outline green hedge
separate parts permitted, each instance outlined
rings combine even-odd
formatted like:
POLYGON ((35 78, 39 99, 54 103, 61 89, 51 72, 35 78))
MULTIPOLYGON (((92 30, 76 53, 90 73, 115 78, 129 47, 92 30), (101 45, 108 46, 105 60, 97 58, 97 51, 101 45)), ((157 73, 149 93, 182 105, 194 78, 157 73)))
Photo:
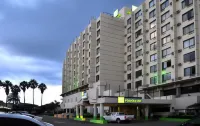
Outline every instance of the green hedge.
POLYGON ((186 119, 191 119, 196 117, 192 115, 178 115, 176 116, 168 116, 168 118, 173 118, 186 119))
POLYGON ((161 118, 158 120, 165 121, 178 122, 185 122, 191 119, 187 119, 173 118, 161 118))

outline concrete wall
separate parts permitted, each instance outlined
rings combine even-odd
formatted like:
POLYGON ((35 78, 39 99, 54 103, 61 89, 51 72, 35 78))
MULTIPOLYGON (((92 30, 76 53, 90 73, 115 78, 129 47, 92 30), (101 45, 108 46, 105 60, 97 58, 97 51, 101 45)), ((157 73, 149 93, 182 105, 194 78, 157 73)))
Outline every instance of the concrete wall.
POLYGON ((176 98, 175 105, 175 107, 173 108, 178 109, 184 109, 188 107, 188 106, 198 102, 198 99, 200 99, 196 96, 191 96, 187 97, 188 96, 184 97, 176 98))

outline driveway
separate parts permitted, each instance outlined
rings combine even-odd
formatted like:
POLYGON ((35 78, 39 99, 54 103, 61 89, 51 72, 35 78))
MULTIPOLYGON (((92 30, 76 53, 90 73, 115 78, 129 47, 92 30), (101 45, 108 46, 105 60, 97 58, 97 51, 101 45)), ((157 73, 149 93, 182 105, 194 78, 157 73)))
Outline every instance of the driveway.
MULTIPOLYGON (((89 126, 98 125, 100 124, 95 124, 87 122, 83 122, 77 121, 66 119, 61 119, 48 116, 44 116, 44 121, 50 123, 55 125, 53 126, 89 126)), ((136 122, 125 124, 119 124, 113 123, 105 124, 106 125, 113 126, 120 125, 124 125, 122 126, 126 125, 129 126, 127 125, 142 126, 176 126, 181 123, 170 122, 156 121, 146 121, 144 122, 136 122)))

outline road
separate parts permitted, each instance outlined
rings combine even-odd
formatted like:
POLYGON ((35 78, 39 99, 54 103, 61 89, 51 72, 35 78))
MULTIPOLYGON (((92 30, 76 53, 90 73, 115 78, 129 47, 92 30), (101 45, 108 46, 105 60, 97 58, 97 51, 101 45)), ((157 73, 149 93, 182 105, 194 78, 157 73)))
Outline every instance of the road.
MULTIPOLYGON (((75 120, 62 119, 46 116, 43 117, 44 121, 50 123, 55 125, 53 126, 68 126, 66 125, 71 126, 89 126, 87 125, 91 126, 98 125, 100 124, 94 124, 87 122, 73 121, 75 120)), ((126 125, 129 126, 127 125, 142 126, 176 126, 181 123, 168 122, 158 121, 147 121, 143 122, 136 122, 125 124, 118 124, 114 123, 104 124, 110 126, 122 125, 122 126, 126 125)))

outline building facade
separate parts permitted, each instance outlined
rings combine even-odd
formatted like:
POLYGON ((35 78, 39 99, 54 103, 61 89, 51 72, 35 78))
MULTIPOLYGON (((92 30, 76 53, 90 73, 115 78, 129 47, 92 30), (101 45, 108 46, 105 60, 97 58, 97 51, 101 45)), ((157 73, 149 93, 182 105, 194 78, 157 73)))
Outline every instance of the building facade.
POLYGON ((99 110, 102 117, 105 106, 109 106, 109 110, 126 111, 126 106, 116 109, 115 106, 120 104, 117 100, 119 97, 130 98, 134 101, 135 100, 134 104, 128 103, 126 105, 139 106, 145 110, 145 114, 149 112, 149 106, 151 106, 151 112, 157 112, 152 109, 165 106, 166 110, 170 112, 177 110, 185 110, 190 105, 199 102, 200 90, 199 80, 200 74, 199 29, 200 21, 199 11, 200 2, 197 0, 147 0, 138 7, 132 6, 133 8, 123 7, 120 11, 116 10, 113 15, 102 13, 97 19, 93 19, 85 30, 77 37, 68 50, 63 65, 63 97, 62 108, 71 109, 80 106, 93 106, 91 111, 97 110, 93 108, 100 105, 99 110), (137 103, 137 99, 143 100, 137 103))

